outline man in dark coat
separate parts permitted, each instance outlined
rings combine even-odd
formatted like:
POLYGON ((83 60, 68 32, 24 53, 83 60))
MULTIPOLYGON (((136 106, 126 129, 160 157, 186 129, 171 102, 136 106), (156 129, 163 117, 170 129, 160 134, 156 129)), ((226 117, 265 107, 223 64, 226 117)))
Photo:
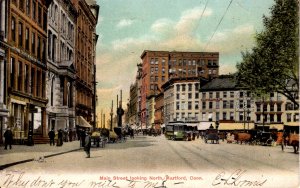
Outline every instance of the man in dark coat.
POLYGON ((50 147, 51 145, 55 146, 54 140, 55 136, 55 133, 53 129, 51 130, 50 130, 48 134, 50 141, 50 147))
POLYGON ((61 129, 58 131, 58 135, 57 146, 62 146, 63 144, 63 132, 61 129))
POLYGON ((7 146, 9 145, 10 150, 12 148, 11 144, 12 145, 13 138, 13 134, 11 130, 9 129, 11 128, 7 128, 7 129, 4 134, 5 142, 5 148, 3 149, 7 150, 7 146))
POLYGON ((86 158, 90 158, 90 154, 91 142, 91 138, 89 133, 87 131, 86 133, 85 140, 84 151, 86 152, 87 156, 86 158))

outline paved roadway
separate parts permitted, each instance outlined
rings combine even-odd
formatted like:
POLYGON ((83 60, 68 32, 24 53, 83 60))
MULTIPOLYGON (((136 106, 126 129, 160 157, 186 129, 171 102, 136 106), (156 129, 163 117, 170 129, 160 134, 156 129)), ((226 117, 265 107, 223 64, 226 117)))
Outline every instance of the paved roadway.
POLYGON ((126 175, 138 178, 136 180, 144 181, 143 177, 150 178, 149 176, 154 176, 159 180, 167 175, 174 178, 167 181, 177 187, 249 187, 251 185, 257 187, 299 187, 299 154, 294 154, 292 148, 288 148, 283 153, 280 147, 256 146, 229 144, 221 141, 220 144, 206 144, 200 139, 193 141, 175 141, 167 140, 162 136, 155 137, 145 136, 136 136, 135 139, 128 139, 126 143, 109 144, 104 148, 92 148, 91 153, 91 158, 85 158, 85 154, 83 150, 73 152, 48 158, 41 162, 34 161, 9 167, 6 171, 24 172, 32 174, 50 174, 54 176, 61 176, 69 174, 83 177, 101 180, 115 180, 113 176, 121 178, 116 181, 120 183, 125 183, 120 179, 126 175))

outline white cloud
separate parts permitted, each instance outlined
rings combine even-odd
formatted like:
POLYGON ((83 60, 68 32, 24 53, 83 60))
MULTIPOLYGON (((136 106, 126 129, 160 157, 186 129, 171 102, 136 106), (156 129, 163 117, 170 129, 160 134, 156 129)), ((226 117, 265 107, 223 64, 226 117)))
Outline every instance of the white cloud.
POLYGON ((133 24, 133 20, 129 19, 123 19, 121 20, 120 20, 116 26, 118 28, 128 27, 129 26, 133 24))

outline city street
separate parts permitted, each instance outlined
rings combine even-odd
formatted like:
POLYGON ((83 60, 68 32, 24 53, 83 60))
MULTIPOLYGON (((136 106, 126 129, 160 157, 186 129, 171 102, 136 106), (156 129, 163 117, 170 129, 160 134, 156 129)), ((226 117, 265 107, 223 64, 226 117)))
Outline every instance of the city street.
POLYGON ((223 187, 231 187, 231 184, 220 179, 227 177, 234 177, 234 173, 241 180, 264 182, 262 187, 297 187, 299 184, 298 173, 299 175, 299 154, 294 154, 292 148, 287 148, 283 153, 280 146, 273 147, 230 144, 221 141, 220 144, 205 144, 200 138, 193 141, 176 141, 166 140, 164 136, 153 137, 140 135, 123 143, 109 144, 104 148, 91 148, 91 158, 85 158, 85 154, 83 150, 76 151, 44 159, 44 161, 34 161, 9 167, 6 171, 24 172, 32 174, 51 174, 55 175, 82 174, 96 176, 98 180, 116 180, 114 178, 120 182, 125 175, 133 176, 144 177, 149 179, 149 175, 156 175, 158 179, 167 175, 179 176, 177 180, 179 180, 181 176, 186 185, 191 185, 196 182, 223 187))

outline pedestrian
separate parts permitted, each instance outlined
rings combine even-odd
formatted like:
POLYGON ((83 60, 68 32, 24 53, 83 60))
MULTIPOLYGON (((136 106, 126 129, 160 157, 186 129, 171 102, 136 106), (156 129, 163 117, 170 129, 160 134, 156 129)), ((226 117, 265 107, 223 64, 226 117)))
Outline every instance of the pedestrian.
POLYGON ((64 141, 67 142, 68 142, 69 137, 69 133, 67 128, 65 128, 64 131, 64 141))
POLYGON ((85 130, 81 130, 80 137, 81 143, 81 147, 84 147, 85 146, 85 142, 86 132, 85 130))
POLYGON ((87 156, 86 158, 90 158, 90 154, 91 142, 91 138, 89 133, 87 131, 86 133, 85 140, 84 151, 86 152, 87 156))
POLYGON ((59 128, 58 135, 57 146, 62 146, 63 144, 63 131, 60 129, 59 128))
POLYGON ((10 128, 8 127, 4 134, 5 142, 5 148, 3 149, 7 150, 7 146, 9 145, 9 148, 12 149, 12 145, 11 147, 13 139, 13 134, 10 128))
POLYGON ((55 146, 54 140, 55 136, 55 133, 53 129, 51 129, 48 134, 50 141, 50 147, 51 145, 55 146))

